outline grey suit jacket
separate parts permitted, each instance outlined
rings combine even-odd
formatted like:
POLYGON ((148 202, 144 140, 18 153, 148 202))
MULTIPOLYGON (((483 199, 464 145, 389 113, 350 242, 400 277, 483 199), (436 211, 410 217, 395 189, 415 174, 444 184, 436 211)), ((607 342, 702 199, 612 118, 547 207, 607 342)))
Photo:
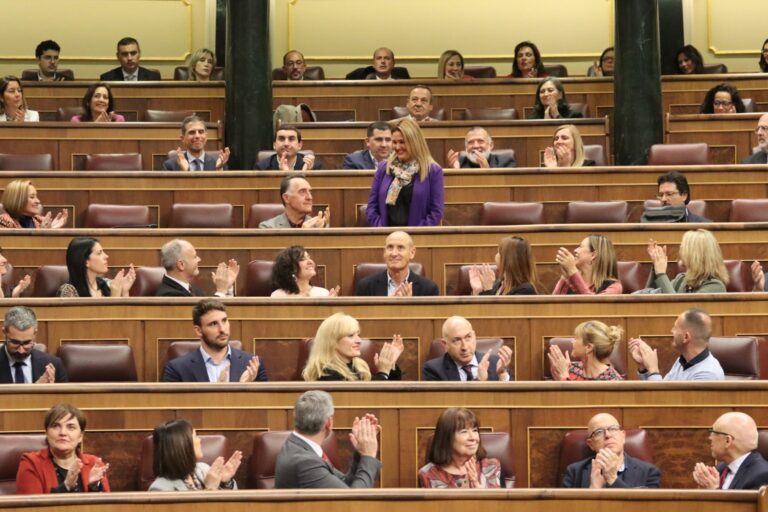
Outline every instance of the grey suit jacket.
POLYGON ((349 472, 345 475, 317 455, 307 443, 292 433, 288 438, 278 454, 275 472, 275 488, 371 488, 380 470, 381 462, 374 457, 362 456, 356 452, 349 472))
MULTIPOLYGON (((151 491, 186 491, 190 490, 185 484, 184 480, 179 479, 171 480, 164 477, 157 477, 151 484, 148 490, 151 491)), ((209 465, 203 462, 197 462, 194 472, 195 476, 202 482, 210 469, 209 465)), ((237 489, 237 485, 235 481, 234 484, 233 489, 237 489)))
POLYGON ((764 151, 759 151, 742 160, 741 164, 764 164, 768 163, 768 154, 764 151))
MULTIPOLYGON (((259 228, 292 228, 286 214, 283 213, 279 215, 267 220, 263 221, 259 224, 259 228)), ((313 217, 307 213, 304 220, 307 221, 313 217)))

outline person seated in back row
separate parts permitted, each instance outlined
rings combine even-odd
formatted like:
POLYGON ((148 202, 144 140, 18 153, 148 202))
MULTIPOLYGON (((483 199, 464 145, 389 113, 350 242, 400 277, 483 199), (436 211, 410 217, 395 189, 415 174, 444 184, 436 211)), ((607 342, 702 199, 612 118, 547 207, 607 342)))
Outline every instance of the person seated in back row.
POLYGON ((465 140, 465 155, 461 155, 457 152, 453 150, 449 150, 447 156, 448 167, 455 168, 511 168, 516 166, 516 160, 510 155, 501 155, 492 153, 494 146, 493 139, 487 130, 481 127, 473 127, 466 133, 465 140))
POLYGON ((230 156, 230 150, 227 146, 221 151, 218 157, 204 151, 207 140, 207 130, 203 119, 195 115, 187 116, 182 122, 180 139, 182 143, 175 152, 175 157, 168 158, 163 164, 163 169, 171 171, 217 171, 226 169, 226 165, 230 156))
POLYGON ((132 37, 123 37, 117 44, 117 49, 116 56, 120 62, 120 66, 100 75, 100 81, 157 81, 161 80, 161 76, 159 72, 154 70, 150 70, 140 66, 141 52, 138 41, 132 37))
POLYGON ((273 148, 275 152, 271 157, 262 159, 256 163, 254 169, 259 170, 306 171, 314 169, 319 169, 323 166, 316 159, 315 154, 303 154, 299 152, 303 146, 302 138, 300 130, 294 126, 290 125, 282 125, 275 133, 273 141, 273 148))

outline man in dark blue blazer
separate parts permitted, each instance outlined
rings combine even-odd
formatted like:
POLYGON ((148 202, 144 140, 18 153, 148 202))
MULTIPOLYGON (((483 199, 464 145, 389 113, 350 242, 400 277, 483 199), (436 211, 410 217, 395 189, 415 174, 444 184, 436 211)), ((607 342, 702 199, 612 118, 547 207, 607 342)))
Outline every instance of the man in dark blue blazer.
POLYGON ((140 47, 138 42, 135 38, 129 37, 125 37, 118 42, 116 55, 121 65, 120 66, 102 74, 99 81, 160 81, 161 77, 160 72, 140 67, 141 53, 140 47))
POLYGON ((203 299, 193 309, 193 317, 194 329, 201 342, 200 348, 168 362, 161 381, 168 382, 240 382, 267 381, 267 373, 259 357, 231 347, 229 343, 230 330, 225 306, 216 299, 203 299))
POLYGON ((323 168, 321 163, 312 152, 300 153, 303 147, 302 135, 300 130, 294 126, 290 125, 282 125, 275 133, 273 140, 273 150, 276 152, 269 157, 256 161, 254 168, 256 170, 278 170, 289 171, 293 170, 304 171, 323 168))
POLYGON ((587 429, 587 445, 596 455, 571 464, 567 467, 562 486, 566 488, 656 488, 660 486, 661 473, 655 465, 630 456, 624 452, 625 434, 615 417, 606 413, 600 413, 590 419, 587 429))
POLYGON ((476 352, 476 335, 470 322, 461 316, 452 316, 445 321, 442 328, 442 337, 441 342, 446 352, 444 355, 427 361, 422 370, 422 381, 510 381, 508 367, 511 360, 512 352, 508 346, 502 346, 497 355, 489 353, 476 352))
POLYGON ((392 137, 391 128, 388 123, 381 121, 377 121, 368 126, 365 140, 366 148, 349 154, 345 156, 342 167, 344 169, 376 169, 377 164, 387 160, 392 151, 392 137))
POLYGON ((227 146, 220 152, 219 157, 205 152, 205 147, 207 140, 207 132, 204 120, 194 114, 185 118, 182 122, 180 139, 182 144, 176 151, 175 157, 167 159, 163 165, 164 170, 175 171, 216 171, 225 169, 231 152, 227 146))
POLYGON ((481 127, 474 127, 469 130, 465 136, 465 151, 463 155, 453 150, 448 150, 447 159, 448 166, 456 169, 461 168, 511 168, 516 166, 516 162, 511 155, 497 154, 492 152, 494 147, 493 139, 487 130, 481 127))
POLYGON ((69 381, 61 360, 40 350, 34 349, 37 331, 37 319, 33 310, 25 306, 15 306, 7 310, 4 319, 3 331, 5 341, 0 350, 0 384, 23 383, 44 383, 65 382, 69 381))

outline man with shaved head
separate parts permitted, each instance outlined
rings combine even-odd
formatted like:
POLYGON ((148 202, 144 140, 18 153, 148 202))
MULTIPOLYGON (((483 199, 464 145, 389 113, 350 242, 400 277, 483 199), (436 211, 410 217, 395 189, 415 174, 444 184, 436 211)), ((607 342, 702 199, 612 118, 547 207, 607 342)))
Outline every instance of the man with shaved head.
POLYGON ((599 413, 590 419, 587 428, 587 445, 596 455, 571 464, 567 467, 562 486, 566 488, 590 488, 594 489, 611 488, 656 488, 660 486, 661 473, 656 466, 633 457, 624 452, 625 433, 616 418, 606 413, 599 413))
MULTIPOLYGON (((201 289, 191 284, 199 272, 199 264, 201 260, 192 244, 186 240, 174 239, 163 245, 160 252, 161 263, 166 272, 156 292, 156 296, 173 296, 180 297, 203 296, 206 295, 201 289)), ((215 271, 211 273, 211 278, 216 290, 214 295, 218 297, 234 296, 234 288, 240 268, 236 260, 230 258, 229 262, 220 262, 215 271)))
POLYGON ((701 462, 696 464, 693 473, 693 477, 699 488, 712 489, 757 489, 763 485, 768 484, 768 463, 756 449, 758 444, 758 430, 755 422, 749 415, 739 412, 730 412, 724 414, 717 419, 709 431, 709 438, 712 457, 720 462, 715 466, 709 466, 701 462))

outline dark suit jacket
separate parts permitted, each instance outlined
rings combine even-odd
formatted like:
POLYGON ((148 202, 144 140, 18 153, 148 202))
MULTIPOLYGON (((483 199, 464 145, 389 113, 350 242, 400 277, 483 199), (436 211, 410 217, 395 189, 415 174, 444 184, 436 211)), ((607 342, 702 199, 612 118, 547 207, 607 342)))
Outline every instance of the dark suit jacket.
MULTIPOLYGON (((43 375, 47 364, 52 363, 55 368, 55 383, 68 382, 68 378, 61 360, 57 357, 36 349, 33 349, 31 353, 32 373, 32 381, 33 383, 43 375)), ((9 358, 4 345, 0 345, 0 384, 7 384, 14 383, 14 379, 9 364, 9 358)))
MULTIPOLYGON (((740 490, 751 489, 758 489, 760 486, 768 484, 768 463, 758 451, 754 450, 746 458, 739 468, 728 489, 736 489, 740 490)), ((716 466, 718 473, 722 473, 726 463, 721 463, 716 466)))
POLYGON ((765 151, 761 151, 753 154, 748 157, 742 160, 741 164, 764 164, 768 163, 768 153, 764 152, 765 151))
MULTIPOLYGON (((355 291, 355 296, 388 296, 387 281, 387 271, 368 276, 358 282, 355 291)), ((418 275, 411 271, 408 279, 412 283, 413 289, 413 296, 435 296, 439 295, 438 285, 427 278, 418 275)))
POLYGON ((381 462, 373 457, 361 455, 355 452, 351 468, 346 475, 318 456, 307 443, 292 433, 288 438, 278 454, 275 469, 275 488, 372 488, 381 466, 381 462))
MULTIPOLYGON (((278 159, 276 153, 268 159, 264 159, 257 162, 254 167, 255 170, 280 170, 278 159)), ((302 170, 304 163, 304 158, 302 154, 298 152, 294 168, 294 170, 302 170)), ((316 158, 313 167, 315 170, 323 168, 320 160, 316 158)))
MULTIPOLYGON (((637 488, 641 487, 650 488, 659 488, 660 484, 661 474, 658 468, 654 465, 635 458, 630 456, 625 452, 624 456, 625 470, 616 480, 609 488, 637 488)), ((567 488, 589 488, 590 482, 591 469, 593 458, 591 457, 572 464, 567 467, 565 476, 563 480, 562 487, 567 488)))
MULTIPOLYGON (((213 154, 205 153, 204 158, 204 171, 212 171, 216 170, 216 165, 217 157, 213 154)), ((171 171, 181 171, 177 159, 174 157, 166 160, 163 164, 163 169, 171 171)), ((186 159, 186 152, 185 157, 186 159)))
POLYGON ((343 162, 342 169, 376 169, 376 163, 372 157, 368 149, 364 149, 346 155, 343 162))
POLYGON ((156 294, 156 296, 176 297, 201 297, 205 296, 202 290, 197 287, 191 285, 189 292, 175 281, 164 275, 156 294))
MULTIPOLYGON (((516 166, 516 161, 508 155, 499 155, 492 152, 489 158, 489 164, 491 168, 511 168, 516 166)), ((480 166, 471 162, 467 156, 460 156, 459 162, 460 164, 460 168, 480 168, 480 166)))
MULTIPOLYGON (((167 363, 162 379, 163 382, 210 382, 205 365, 198 348, 185 355, 172 360, 167 363)), ((229 374, 229 382, 239 382, 240 377, 247 366, 253 355, 249 353, 233 348, 232 347, 231 362, 229 374)), ((268 381, 265 365, 262 358, 259 368, 256 381, 268 381)))
MULTIPOLYGON (((139 67, 138 74, 138 81, 161 81, 161 74, 156 71, 152 71, 142 67, 139 67)), ((118 67, 104 73, 100 77, 100 81, 124 81, 124 79, 121 67, 118 67)))
MULTIPOLYGON (((422 381, 461 381, 459 371, 453 359, 447 353, 442 356, 427 361, 422 370, 422 381)), ((499 379, 495 369, 499 359, 497 355, 493 355, 489 358, 488 381, 498 381, 499 379)), ((476 351, 475 355, 479 363, 484 354, 476 351)))
MULTIPOLYGON (((352 80, 375 79, 375 68, 371 65, 366 67, 358 68, 354 70, 346 75, 346 80, 352 80), (374 74, 373 78, 369 78, 371 74, 374 74)), ((407 68, 395 66, 392 72, 392 79, 411 79, 407 68)))
POLYGON ((712 222, 711 220, 697 215, 690 212, 690 210, 687 210, 687 214, 681 222, 693 223, 696 222, 702 222, 706 223, 708 222, 712 222))

